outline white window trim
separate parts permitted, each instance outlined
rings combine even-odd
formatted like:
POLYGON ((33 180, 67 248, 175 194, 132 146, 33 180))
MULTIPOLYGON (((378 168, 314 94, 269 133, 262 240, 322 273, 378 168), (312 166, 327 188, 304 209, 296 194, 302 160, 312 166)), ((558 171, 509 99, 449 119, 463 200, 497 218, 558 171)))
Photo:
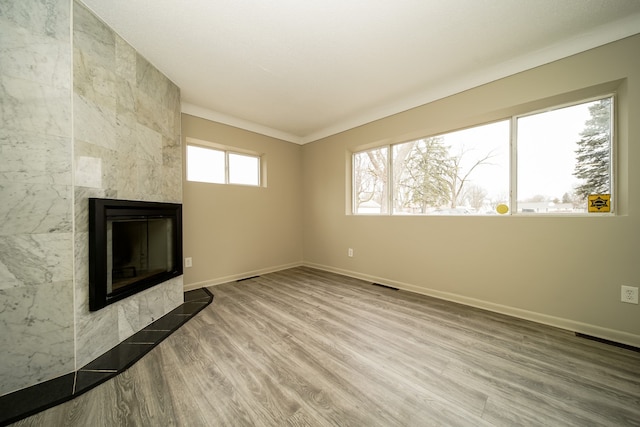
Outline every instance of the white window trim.
MULTIPOLYGON (((225 182, 221 183, 194 181, 186 180, 190 182, 199 182, 207 184, 220 185, 229 185, 251 187, 263 187, 263 156, 255 152, 240 149, 236 147, 232 147, 208 141, 187 137, 186 140, 186 146, 192 146, 220 151, 224 153, 225 166, 224 175, 225 182), (231 183, 229 179, 229 154, 234 154, 242 156, 257 158, 258 162, 258 169, 257 174, 258 180, 258 184, 253 184, 231 183)), ((188 177, 188 157, 185 163, 185 177, 188 177)))
POLYGON ((598 217, 615 216, 616 212, 616 186, 615 179, 617 167, 616 160, 616 129, 615 125, 617 96, 615 92, 611 92, 570 102, 563 103, 511 116, 511 133, 510 138, 511 148, 510 152, 511 156, 510 161, 510 210, 509 214, 503 216, 524 216, 547 217, 598 217), (586 212, 581 212, 557 214, 544 214, 533 212, 517 212, 517 150, 517 119, 527 117, 600 100, 611 97, 610 133, 611 131, 610 162, 609 179, 611 191, 610 198, 610 212, 606 213, 599 213, 595 214, 586 212), (511 209, 516 208, 515 212, 511 209))
MULTIPOLYGON (((504 217, 521 216, 544 217, 606 217, 615 216, 617 212, 616 206, 618 198, 616 180, 617 172, 617 131, 616 127, 617 107, 617 92, 608 92, 560 104, 553 104, 548 107, 513 115, 500 119, 465 126, 464 129, 490 124, 503 120, 510 120, 509 155, 509 213, 500 215, 468 215, 474 217, 504 217), (611 135, 610 158, 610 185, 611 189, 610 212, 593 214, 588 212, 577 212, 557 214, 551 213, 525 212, 517 212, 517 119, 600 100, 606 98, 612 98, 611 106, 610 129, 611 135)), ((362 216, 404 216, 418 217, 431 216, 426 214, 399 215, 394 213, 393 202, 393 163, 392 159, 394 146, 400 144, 424 138, 436 137, 460 130, 454 129, 449 131, 439 132, 435 134, 377 146, 368 145, 367 148, 357 149, 351 152, 351 210, 348 214, 362 216), (388 153, 386 161, 388 190, 386 199, 387 207, 387 213, 357 213, 356 194, 354 186, 356 180, 355 155, 387 147, 388 153)))

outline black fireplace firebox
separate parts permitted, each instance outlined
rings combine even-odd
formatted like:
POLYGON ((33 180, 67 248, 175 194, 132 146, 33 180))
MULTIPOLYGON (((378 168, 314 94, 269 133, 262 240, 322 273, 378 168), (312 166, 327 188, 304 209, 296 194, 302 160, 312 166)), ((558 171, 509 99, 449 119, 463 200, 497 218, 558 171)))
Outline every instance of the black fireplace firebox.
POLYGON ((182 204, 89 198, 89 306, 91 311, 96 311, 110 304, 182 274, 182 204))

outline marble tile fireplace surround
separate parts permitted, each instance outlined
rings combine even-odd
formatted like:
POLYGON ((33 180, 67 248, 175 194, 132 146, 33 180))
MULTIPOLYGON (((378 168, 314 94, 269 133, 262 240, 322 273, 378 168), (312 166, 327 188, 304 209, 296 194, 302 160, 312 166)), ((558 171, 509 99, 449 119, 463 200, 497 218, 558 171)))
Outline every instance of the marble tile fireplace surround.
POLYGON ((3 3, 0 19, 0 32, 5 60, 0 70, 3 125, 0 132, 0 315, 0 397, 76 371, 183 304, 183 275, 175 275, 154 286, 95 311, 89 310, 89 198, 102 198, 180 204, 182 200, 182 152, 180 134, 180 89, 80 3, 72 0, 23 0, 3 3))

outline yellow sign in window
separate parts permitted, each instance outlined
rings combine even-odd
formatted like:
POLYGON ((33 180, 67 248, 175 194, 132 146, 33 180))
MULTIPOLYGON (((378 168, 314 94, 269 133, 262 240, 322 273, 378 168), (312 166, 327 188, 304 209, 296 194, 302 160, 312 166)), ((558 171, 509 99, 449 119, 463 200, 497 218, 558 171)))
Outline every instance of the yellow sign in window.
POLYGON ((610 199, 610 194, 597 194, 593 195, 588 195, 588 212, 611 212, 610 199))

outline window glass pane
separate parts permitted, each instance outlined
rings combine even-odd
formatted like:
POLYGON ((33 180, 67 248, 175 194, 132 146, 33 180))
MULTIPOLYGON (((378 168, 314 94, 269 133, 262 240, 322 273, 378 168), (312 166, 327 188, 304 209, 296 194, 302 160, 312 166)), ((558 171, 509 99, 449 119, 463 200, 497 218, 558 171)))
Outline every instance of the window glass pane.
POLYGON ((587 195, 592 194, 611 194, 611 114, 612 98, 595 101, 523 117, 517 118, 517 212, 542 213, 574 213, 587 211, 587 195))
POLYGON ((215 183, 225 183, 225 156, 224 151, 189 145, 187 147, 187 180, 192 181, 215 183))
POLYGON ((395 214, 476 215, 495 214, 497 205, 507 203, 509 191, 509 121, 502 121, 433 137, 425 138, 393 146, 393 204, 395 214))
POLYGON ((259 185, 260 165, 259 157, 239 154, 235 153, 228 153, 229 160, 229 183, 234 184, 252 185, 257 186, 259 185))
POLYGON ((354 213, 359 214, 383 214, 388 213, 388 186, 387 182, 388 156, 388 147, 384 147, 353 154, 353 169, 354 213))

